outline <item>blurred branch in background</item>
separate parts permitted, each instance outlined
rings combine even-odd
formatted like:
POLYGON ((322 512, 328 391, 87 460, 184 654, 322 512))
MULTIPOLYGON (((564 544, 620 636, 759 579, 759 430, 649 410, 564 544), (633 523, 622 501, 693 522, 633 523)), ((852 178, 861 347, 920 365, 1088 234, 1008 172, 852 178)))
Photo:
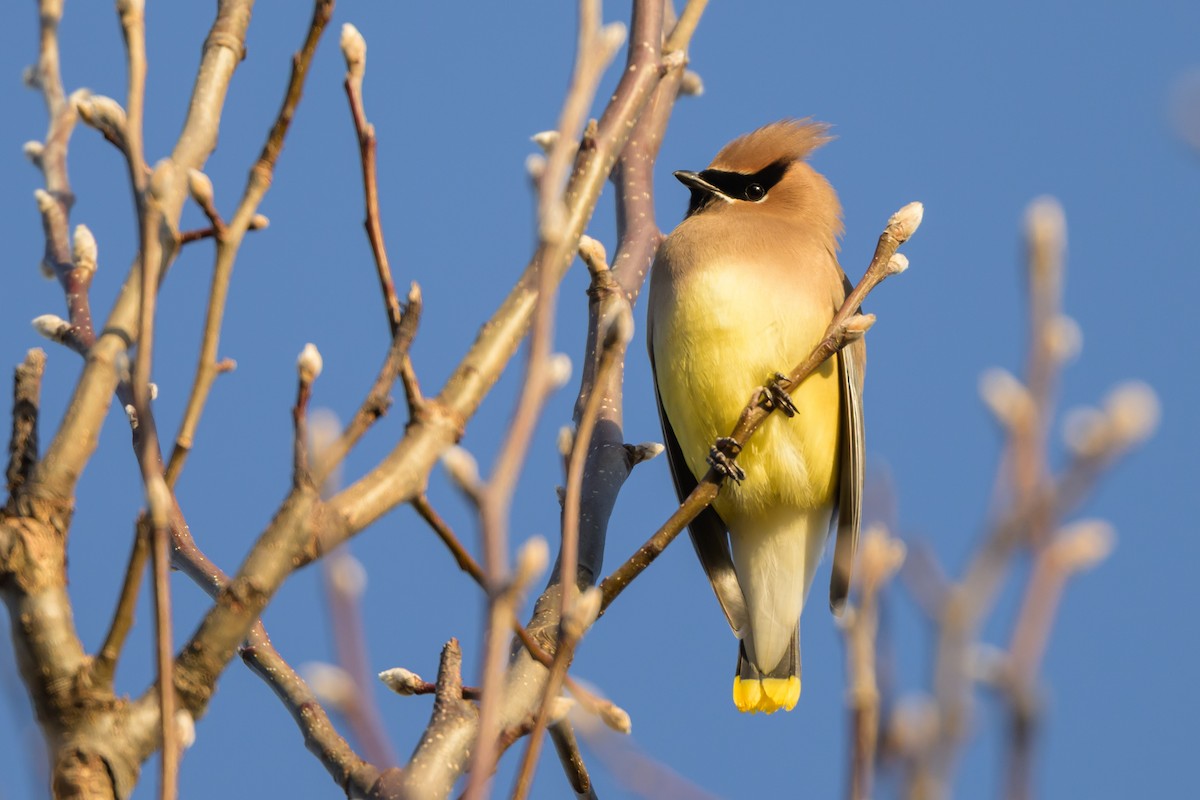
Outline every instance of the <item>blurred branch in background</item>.
MULTIPOLYGON (((893 713, 881 722, 885 744, 881 756, 903 765, 906 798, 954 797, 955 767, 972 732, 977 686, 991 688, 1004 705, 1008 720, 1005 797, 1023 799, 1033 796, 1033 753, 1040 721, 1041 664, 1050 640, 1058 604, 1069 578, 1106 558, 1114 543, 1111 527, 1100 520, 1067 521, 1105 472, 1128 450, 1146 440, 1158 423, 1158 404, 1152 389, 1140 383, 1120 384, 1100 408, 1069 411, 1065 418, 1066 466, 1056 472, 1051 465, 1050 430, 1056 417, 1055 390, 1062 367, 1080 352, 1082 333, 1060 307, 1065 275, 1066 226, 1063 211, 1055 200, 1043 197, 1030 205, 1026 220, 1029 351, 1024 380, 997 368, 984 374, 979 388, 1006 441, 997 475, 993 517, 960 579, 950 578, 927 547, 917 546, 905 567, 907 585, 938 631, 931 694, 883 698, 893 713), (1032 565, 1019 588, 1022 598, 1009 643, 1003 648, 983 642, 983 631, 1018 563, 1027 559, 1032 565)), ((852 720, 855 730, 849 797, 870 797, 872 765, 868 761, 876 734, 872 729, 880 706, 872 644, 877 618, 873 557, 864 549, 860 607, 846 629, 852 720)))

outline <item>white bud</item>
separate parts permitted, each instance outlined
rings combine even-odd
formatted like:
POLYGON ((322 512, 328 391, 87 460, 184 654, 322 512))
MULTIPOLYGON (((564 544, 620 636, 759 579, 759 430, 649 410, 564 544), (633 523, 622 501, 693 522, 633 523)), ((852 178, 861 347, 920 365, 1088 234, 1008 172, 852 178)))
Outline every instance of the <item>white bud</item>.
POLYGON ((626 37, 626 26, 621 22, 613 22, 604 25, 600 32, 600 38, 601 42, 609 54, 614 53, 621 48, 625 41, 626 37))
POLYGON ((627 450, 632 465, 636 465, 646 461, 651 460, 661 454, 666 449, 662 443, 652 442, 645 442, 635 445, 627 445, 627 450))
POLYGON ((584 234, 580 239, 578 249, 580 256, 590 270, 594 272, 608 269, 606 249, 601 242, 584 234))
POLYGON ((632 724, 630 715, 623 709, 609 701, 602 701, 598 710, 602 720, 610 729, 626 735, 631 734, 632 724))
POLYGON ((86 90, 79 90, 71 94, 71 100, 77 111, 86 124, 107 135, 121 140, 126 136, 127 120, 126 112, 116 100, 106 96, 92 94, 86 90))
POLYGON ((35 200, 39 210, 43 214, 47 214, 54 210, 57 205, 52 195, 46 190, 39 188, 34 191, 35 200))
POLYGON ((976 644, 968 649, 966 663, 966 671, 974 680, 985 685, 996 686, 1003 684, 1009 667, 1009 660, 1006 652, 1000 648, 990 644, 981 642, 976 644))
POLYGON ((1128 446, 1142 442, 1150 436, 1156 428, 1160 417, 1160 408, 1156 393, 1149 385, 1136 381, 1130 381, 1116 387, 1106 398, 1105 407, 1114 435, 1122 446, 1128 446))
POLYGON ((1050 554, 1063 572, 1072 573, 1092 568, 1109 555, 1115 546, 1115 530, 1107 521, 1096 519, 1088 519, 1075 522, 1063 527, 1056 535, 1051 545, 1052 549, 1050 554))
POLYGON ((71 324, 66 320, 52 314, 46 314, 34 318, 31 323, 36 332, 48 340, 60 343, 64 342, 71 329, 71 324))
POLYGON ((135 406, 131 404, 125 404, 124 409, 131 427, 131 429, 136 430, 139 424, 135 406))
POLYGON ((159 391, 158 387, 156 383, 150 382, 148 385, 148 389, 149 397, 152 401, 158 398, 159 391))
POLYGON ((336 591, 345 596, 356 598, 361 597, 365 590, 367 583, 367 573, 361 562, 349 553, 344 552, 333 557, 329 563, 328 572, 329 580, 336 591))
POLYGON ((213 186, 210 178, 200 170, 191 167, 188 171, 188 184, 189 192, 196 203, 206 209, 212 206, 214 201, 213 186))
POLYGON ((1066 226, 1065 215, 1059 201, 1053 197, 1046 196, 1038 198, 1031 202, 1027 209, 1025 218, 1026 232, 1031 249, 1044 253, 1056 260, 1060 259, 1066 243, 1066 226))
POLYGON ((1111 439, 1111 428, 1107 415, 1097 409, 1090 407, 1081 407, 1069 410, 1064 419, 1064 440, 1068 447, 1077 457, 1090 458, 1099 456, 1108 446, 1111 439))
POLYGON ((903 564, 906 554, 906 546, 902 541, 891 536, 886 527, 876 523, 865 531, 861 545, 860 562, 864 583, 870 583, 876 587, 888 580, 903 564))
POLYGON ((993 368, 984 372, 980 379, 979 388, 982 399, 1000 423, 1010 429, 1019 426, 1029 419, 1033 409, 1033 400, 1027 388, 1014 376, 1002 368, 993 368))
POLYGON ((525 161, 525 166, 527 173, 534 182, 540 181, 545 172, 547 164, 547 159, 542 154, 530 154, 525 161))
POLYGON ((564 353, 554 353, 548 358, 547 373, 547 381, 552 389, 556 390, 564 386, 570 379, 572 371, 572 365, 570 357, 564 353))
POLYGON ((254 214, 249 224, 249 229, 254 230, 261 230, 269 227, 270 222, 268 217, 263 214, 254 214))
POLYGON ((558 451, 564 458, 569 457, 574 445, 575 431, 573 426, 565 425, 559 428, 556 444, 558 451))
POLYGON ((863 337, 868 330, 873 326, 876 321, 876 316, 873 314, 855 314, 847 319, 844 329, 846 342, 854 342, 863 337))
POLYGON ((418 693, 418 688, 423 688, 426 682, 418 675, 404 668, 396 667, 378 673, 378 678, 392 691, 403 696, 411 696, 418 693))
POLYGON ((891 257, 887 265, 887 271, 889 275, 893 275, 900 274, 909 268, 909 261, 907 257, 900 253, 894 253, 891 257))
POLYGON ((889 220, 887 226, 893 237, 902 243, 910 238, 919 227, 923 219, 923 204, 919 202, 912 202, 899 209, 889 220))
POLYGON ((515 576, 514 583, 521 588, 527 586, 539 577, 547 568, 549 561, 549 549, 547 541, 542 536, 531 536, 521 547, 517 554, 515 576))
POLYGON ((477 461, 471 453, 464 448, 456 445, 447 449, 441 456, 441 462, 450 477, 461 489, 469 494, 473 494, 478 491, 480 478, 477 461))
POLYGON ((611 349, 627 345, 634 335, 634 324, 632 314, 628 304, 621 304, 604 331, 602 346, 606 349, 611 349))
POLYGON ((144 11, 144 0, 117 0, 117 11, 122 18, 132 14, 141 15, 144 11))
POLYGON ((682 95, 689 96, 701 96, 704 92, 704 86, 701 76, 697 73, 691 70, 686 70, 682 77, 679 90, 682 95))
POLYGON ((560 695, 553 698, 550 702, 548 710, 548 724, 553 725, 563 721, 568 715, 575 705, 575 701, 571 698, 560 695))
POLYGON ((1064 363, 1077 357, 1082 348, 1082 331, 1074 319, 1065 315, 1059 315, 1049 321, 1044 333, 1047 348, 1058 363, 1064 363))
POLYGON ((312 662, 302 666, 300 671, 318 699, 336 709, 344 709, 352 705, 357 694, 357 689, 353 679, 345 669, 332 664, 321 662, 312 662))
POLYGON ((312 383, 320 374, 323 367, 323 360, 316 346, 312 343, 307 343, 299 355, 297 361, 297 368, 301 380, 306 383, 312 383))
POLYGON ((364 38, 354 25, 347 23, 343 25, 340 42, 341 49, 346 62, 349 75, 352 79, 360 80, 365 70, 365 63, 367 46, 364 38))
POLYGON ((555 130, 546 130, 534 134, 531 139, 541 150, 545 154, 549 154, 559 140, 560 136, 559 132, 555 130))
POLYGON ((579 595, 572 609, 572 613, 577 619, 581 632, 592 626, 600 614, 603 600, 603 592, 596 586, 590 586, 579 595))
POLYGON ((194 718, 188 710, 180 708, 175 713, 176 738, 179 744, 183 749, 188 749, 195 743, 196 733, 194 718))
POLYGON ((23 153, 28 160, 37 167, 41 167, 45 148, 42 142, 33 140, 26 142, 23 146, 23 153))
POLYGON ((98 251, 96 240, 87 225, 80 224, 75 227, 73 238, 73 260, 76 268, 92 274, 97 269, 98 251))

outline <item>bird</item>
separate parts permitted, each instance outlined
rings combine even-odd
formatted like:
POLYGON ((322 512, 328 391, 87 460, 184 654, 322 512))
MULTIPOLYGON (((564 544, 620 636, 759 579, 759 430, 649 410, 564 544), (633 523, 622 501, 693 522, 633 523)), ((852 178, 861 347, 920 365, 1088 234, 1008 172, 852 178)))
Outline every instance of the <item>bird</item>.
POLYGON ((793 416, 773 412, 743 446, 716 498, 688 527, 693 546, 739 644, 732 699, 740 712, 771 712, 794 709, 801 692, 799 620, 830 532, 836 530, 830 593, 831 610, 839 616, 847 597, 861 514, 864 441, 862 402, 866 347, 861 339, 847 345, 786 395, 783 374, 811 354, 852 288, 836 257, 843 226, 838 198, 830 183, 806 162, 809 153, 831 140, 827 125, 807 119, 771 123, 728 143, 704 170, 673 173, 691 192, 685 219, 661 243, 651 268, 647 310, 647 338, 660 419, 673 480, 681 503, 720 456, 713 443, 730 433, 747 401, 765 389, 793 416))

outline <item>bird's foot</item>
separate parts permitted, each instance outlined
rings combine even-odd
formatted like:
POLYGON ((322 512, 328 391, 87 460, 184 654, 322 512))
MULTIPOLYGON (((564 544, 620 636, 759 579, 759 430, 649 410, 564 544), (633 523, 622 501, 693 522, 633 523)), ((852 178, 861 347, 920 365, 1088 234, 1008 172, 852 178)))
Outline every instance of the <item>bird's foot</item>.
POLYGON ((783 373, 776 372, 771 379, 767 381, 763 388, 763 401, 767 408, 777 409, 790 418, 796 416, 797 410, 786 388, 791 383, 783 373))
POLYGON ((711 448, 707 461, 714 469, 724 477, 729 478, 738 483, 742 482, 746 476, 744 471, 735 463, 734 459, 741 450, 741 445, 734 439, 727 437, 717 438, 716 444, 711 448))

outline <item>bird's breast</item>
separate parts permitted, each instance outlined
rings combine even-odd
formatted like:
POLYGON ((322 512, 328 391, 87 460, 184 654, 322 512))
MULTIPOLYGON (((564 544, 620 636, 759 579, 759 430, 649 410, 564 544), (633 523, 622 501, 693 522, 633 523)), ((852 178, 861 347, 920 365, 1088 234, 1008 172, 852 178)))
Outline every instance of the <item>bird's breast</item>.
MULTIPOLYGON (((803 264, 787 269, 766 269, 760 264, 730 261, 653 277, 650 300, 653 310, 652 344, 659 395, 689 468, 698 478, 706 472, 708 451, 717 437, 728 435, 753 392, 776 372, 788 372, 812 351, 832 318, 831 294, 820 272, 805 275, 803 264)), ((829 505, 834 492, 840 398, 835 361, 830 360, 791 394, 799 412, 793 419, 774 413, 747 444, 738 461, 748 475, 743 483, 723 488, 715 508, 732 528, 738 528, 738 518, 785 506, 808 509, 829 505)))

